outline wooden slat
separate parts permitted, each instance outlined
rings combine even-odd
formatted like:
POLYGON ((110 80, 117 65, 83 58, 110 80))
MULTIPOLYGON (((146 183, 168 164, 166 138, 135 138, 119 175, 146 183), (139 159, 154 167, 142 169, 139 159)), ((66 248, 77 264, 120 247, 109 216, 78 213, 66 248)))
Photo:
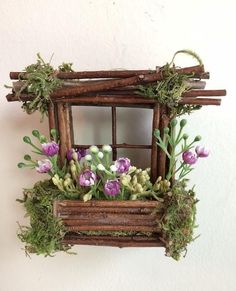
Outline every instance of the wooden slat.
POLYGON ((71 116, 70 112, 71 108, 69 104, 65 103, 58 103, 57 105, 58 125, 59 130, 60 146, 60 157, 61 163, 63 163, 66 156, 66 153, 68 149, 72 148, 72 144, 71 127, 71 116))
POLYGON ((164 243, 160 240, 158 235, 148 236, 112 236, 112 237, 107 235, 99 236, 91 235, 91 236, 76 234, 67 234, 62 242, 66 244, 77 245, 75 244, 84 245, 109 246, 122 248, 123 247, 164 247, 164 243))
POLYGON ((157 141, 153 133, 155 129, 157 129, 159 128, 160 118, 160 105, 158 104, 156 104, 153 110, 153 114, 152 133, 152 141, 151 160, 151 180, 154 184, 155 182, 158 174, 157 172, 157 168, 158 150, 159 150, 157 146, 156 141, 157 141))
MULTIPOLYGON (((116 118, 116 107, 114 106, 112 106, 112 144, 114 145, 117 144, 117 135, 116 118)), ((113 145, 112 149, 113 156, 113 160, 114 162, 117 158, 117 147, 114 147, 113 145)))

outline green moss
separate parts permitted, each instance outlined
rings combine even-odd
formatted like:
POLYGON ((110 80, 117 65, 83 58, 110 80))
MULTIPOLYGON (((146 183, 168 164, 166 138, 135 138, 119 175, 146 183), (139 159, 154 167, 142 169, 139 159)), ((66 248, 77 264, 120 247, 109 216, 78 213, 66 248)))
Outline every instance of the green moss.
POLYGON ((31 253, 42 254, 46 256, 51 255, 57 251, 67 251, 70 247, 62 244, 62 240, 65 234, 65 229, 60 219, 53 216, 53 199, 63 199, 63 193, 56 188, 50 181, 37 182, 32 189, 28 189, 24 190, 24 200, 19 201, 24 203, 26 211, 26 215, 30 217, 30 226, 20 226, 20 229, 18 235, 21 241, 25 243, 25 250, 27 254, 31 253))
POLYGON ((176 260, 180 260, 181 254, 187 251, 187 245, 195 239, 193 235, 194 229, 196 226, 195 222, 196 212, 196 207, 197 199, 195 198, 195 194, 193 190, 186 190, 186 180, 182 181, 174 184, 170 192, 167 192, 164 197, 165 211, 164 215, 160 224, 163 234, 163 238, 166 245, 166 255, 170 256, 176 260))

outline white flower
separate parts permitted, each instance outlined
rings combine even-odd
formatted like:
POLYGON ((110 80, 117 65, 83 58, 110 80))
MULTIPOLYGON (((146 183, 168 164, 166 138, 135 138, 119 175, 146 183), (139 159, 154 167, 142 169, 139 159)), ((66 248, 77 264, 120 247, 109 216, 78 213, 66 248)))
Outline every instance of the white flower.
POLYGON ((103 171, 105 170, 105 168, 102 164, 98 164, 97 167, 98 170, 103 171))
POLYGON ((110 168, 110 169, 112 172, 116 172, 117 171, 117 167, 115 165, 111 165, 110 168))
POLYGON ((99 150, 97 146, 91 146, 89 149, 91 153, 96 154, 100 151, 99 150))
POLYGON ((86 161, 91 161, 92 160, 92 156, 89 154, 85 156, 86 161))
POLYGON ((99 151, 98 153, 98 157, 99 159, 103 159, 104 155, 103 153, 99 151))
POLYGON ((112 151, 112 147, 109 145, 103 145, 102 150, 104 151, 102 152, 109 153, 112 151))

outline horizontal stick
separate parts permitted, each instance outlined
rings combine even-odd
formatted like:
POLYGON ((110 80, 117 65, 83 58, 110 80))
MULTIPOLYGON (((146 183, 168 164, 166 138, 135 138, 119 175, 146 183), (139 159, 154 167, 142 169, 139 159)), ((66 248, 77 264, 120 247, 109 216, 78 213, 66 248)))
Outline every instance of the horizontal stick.
MULTIPOLYGON (((102 78, 127 78, 139 75, 153 74, 157 72, 160 67, 157 67, 157 70, 120 70, 100 71, 91 71, 71 72, 59 72, 56 76, 60 79, 88 79, 93 78, 91 79, 102 78)), ((25 79, 27 78, 27 74, 23 72, 10 72, 10 79, 17 79, 19 78, 19 74, 21 74, 21 79, 25 79)))
POLYGON ((107 235, 99 236, 92 235, 90 236, 86 235, 74 234, 67 234, 64 238, 63 243, 68 244, 75 245, 73 244, 86 245, 108 246, 123 248, 121 247, 163 247, 164 243, 159 239, 158 235, 154 236, 143 236, 139 235, 135 236, 111 236, 107 235))
POLYGON ((182 97, 194 97, 209 96, 207 97, 214 96, 226 96, 226 90, 219 89, 221 90, 193 90, 183 93, 182 97))
POLYGON ((221 105, 221 99, 205 98, 183 98, 177 103, 181 104, 198 105, 214 105, 218 106, 221 105))
POLYGON ((128 200, 122 201, 108 201, 100 200, 102 201, 95 200, 91 200, 86 202, 75 200, 58 200, 54 201, 54 207, 122 207, 127 208, 125 207, 132 208, 138 208, 142 207, 147 208, 154 208, 158 207, 161 203, 157 201, 126 201, 128 200))
MULTIPOLYGON (((127 148, 134 149, 132 148, 137 149, 150 149, 153 147, 150 145, 136 145, 124 143, 120 144, 111 144, 110 146, 113 148, 127 148)), ((73 145, 73 148, 80 148, 87 149, 92 145, 73 145)), ((102 148, 103 145, 95 145, 99 148, 102 148)))
POLYGON ((160 232, 160 227, 159 229, 156 225, 154 226, 134 225, 77 225, 75 226, 66 226, 66 230, 69 231, 93 231, 129 231, 148 232, 156 232, 156 233, 160 232))
MULTIPOLYGON (((109 213, 113 213, 132 214, 150 214, 157 211, 156 209, 145 207, 137 207, 133 208, 123 207, 90 207, 89 209, 89 213, 93 214, 96 213, 104 213, 102 212, 109 213)), ((63 219, 67 215, 71 216, 83 213, 88 213, 88 208, 89 207, 77 206, 64 207, 66 206, 62 207, 63 208, 58 207, 57 214, 58 217, 63 217, 63 219)))

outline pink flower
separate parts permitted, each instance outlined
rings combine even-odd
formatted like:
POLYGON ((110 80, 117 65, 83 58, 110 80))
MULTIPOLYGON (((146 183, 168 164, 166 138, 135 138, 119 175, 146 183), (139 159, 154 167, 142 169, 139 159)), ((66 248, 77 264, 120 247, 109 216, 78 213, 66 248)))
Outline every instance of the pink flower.
POLYGON ((88 169, 86 170, 80 174, 79 179, 79 183, 81 186, 90 187, 88 186, 93 186, 95 183, 97 179, 96 174, 91 171, 91 170, 88 169))
POLYGON ((187 151, 185 151, 182 155, 183 160, 185 164, 193 165, 194 164, 197 162, 197 158, 196 154, 195 154, 189 150, 187 151))
POLYGON ((46 159, 43 160, 39 161, 38 162, 38 167, 36 167, 36 171, 39 173, 48 173, 52 168, 52 164, 50 160, 46 159))
POLYGON ((57 154, 58 154, 59 150, 59 145, 55 142, 54 141, 47 143, 43 143, 42 146, 43 153, 47 156, 51 157, 57 154))
POLYGON ((115 166, 117 169, 117 173, 121 174, 124 173, 128 172, 128 171, 130 167, 130 160, 127 158, 122 157, 115 161, 115 166))
POLYGON ((200 146, 196 146, 195 151, 198 157, 202 158, 203 157, 208 157, 209 155, 209 150, 205 149, 205 148, 200 146))
POLYGON ((110 196, 115 196, 119 194, 120 190, 120 184, 118 180, 107 180, 106 184, 105 182, 104 190, 105 194, 109 195, 110 196))

